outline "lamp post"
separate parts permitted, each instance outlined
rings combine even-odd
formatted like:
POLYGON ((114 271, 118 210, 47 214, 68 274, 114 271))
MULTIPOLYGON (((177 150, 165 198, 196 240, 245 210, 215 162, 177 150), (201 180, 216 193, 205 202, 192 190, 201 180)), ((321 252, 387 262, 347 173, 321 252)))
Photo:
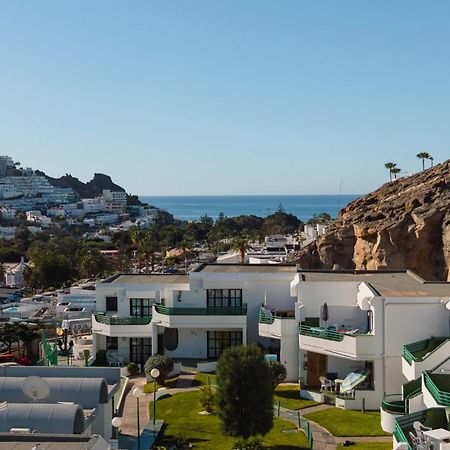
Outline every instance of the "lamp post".
POLYGON ((117 440, 119 440, 120 434, 119 428, 122 424, 122 418, 117 416, 111 420, 111 423, 115 430, 116 428, 117 430, 117 440))
POLYGON ((137 401, 137 434, 138 450, 140 450, 140 424, 139 405, 139 398, 145 395, 145 394, 141 388, 137 387, 133 389, 132 394, 136 399, 137 401))
POLYGON ((150 373, 150 374, 153 379, 154 386, 153 393, 153 424, 155 428, 156 418, 156 379, 160 376, 160 372, 157 368, 153 368, 150 373))

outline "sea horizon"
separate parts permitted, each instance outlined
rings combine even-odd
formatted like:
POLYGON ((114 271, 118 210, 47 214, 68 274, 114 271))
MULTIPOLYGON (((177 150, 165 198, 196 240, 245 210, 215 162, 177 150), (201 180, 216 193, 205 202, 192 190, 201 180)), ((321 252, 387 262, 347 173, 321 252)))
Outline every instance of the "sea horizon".
POLYGON ((327 194, 279 195, 238 195, 175 195, 153 196, 144 195, 139 196, 140 200, 151 205, 169 212, 177 219, 190 221, 197 220, 206 215, 216 220, 221 212, 227 217, 234 217, 242 215, 253 215, 265 217, 277 211, 280 206, 288 213, 296 215, 300 220, 305 221, 318 214, 325 212, 336 218, 339 210, 361 195, 357 194, 327 194))

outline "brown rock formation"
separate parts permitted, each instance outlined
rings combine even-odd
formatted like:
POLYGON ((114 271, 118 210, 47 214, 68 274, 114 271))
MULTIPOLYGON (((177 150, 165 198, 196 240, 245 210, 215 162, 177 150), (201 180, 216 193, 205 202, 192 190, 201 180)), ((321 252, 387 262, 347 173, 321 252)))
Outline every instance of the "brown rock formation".
POLYGON ((382 186, 377 190, 354 201, 340 211, 338 219, 331 224, 326 233, 296 255, 295 259, 302 268, 353 269, 410 269, 427 280, 450 280, 450 159, 441 164, 414 175, 396 180, 382 186))

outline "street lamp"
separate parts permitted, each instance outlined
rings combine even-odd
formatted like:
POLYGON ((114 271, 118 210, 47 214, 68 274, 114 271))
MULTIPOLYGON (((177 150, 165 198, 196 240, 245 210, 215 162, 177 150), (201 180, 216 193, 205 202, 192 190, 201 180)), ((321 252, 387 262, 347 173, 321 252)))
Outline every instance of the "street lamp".
POLYGON ((133 389, 132 394, 136 399, 137 401, 137 434, 138 446, 138 450, 140 450, 140 425, 139 406, 139 398, 144 396, 145 394, 141 388, 137 387, 133 389))
POLYGON ((160 376, 160 372, 157 368, 153 368, 150 372, 150 374, 153 379, 154 384, 153 397, 153 423, 155 429, 156 417, 156 379, 160 376))
POLYGON ((122 417, 115 416, 111 421, 112 426, 116 429, 117 429, 117 439, 119 440, 120 435, 119 428, 122 424, 122 417))

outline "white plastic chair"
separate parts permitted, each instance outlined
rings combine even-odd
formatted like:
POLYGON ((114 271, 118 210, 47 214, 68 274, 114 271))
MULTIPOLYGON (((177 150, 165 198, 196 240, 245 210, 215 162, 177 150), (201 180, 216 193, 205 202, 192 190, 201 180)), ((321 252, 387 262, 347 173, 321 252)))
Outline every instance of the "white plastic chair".
POLYGON ((324 376, 318 377, 321 384, 320 391, 325 390, 328 388, 332 391, 333 391, 333 382, 325 377, 324 376))

